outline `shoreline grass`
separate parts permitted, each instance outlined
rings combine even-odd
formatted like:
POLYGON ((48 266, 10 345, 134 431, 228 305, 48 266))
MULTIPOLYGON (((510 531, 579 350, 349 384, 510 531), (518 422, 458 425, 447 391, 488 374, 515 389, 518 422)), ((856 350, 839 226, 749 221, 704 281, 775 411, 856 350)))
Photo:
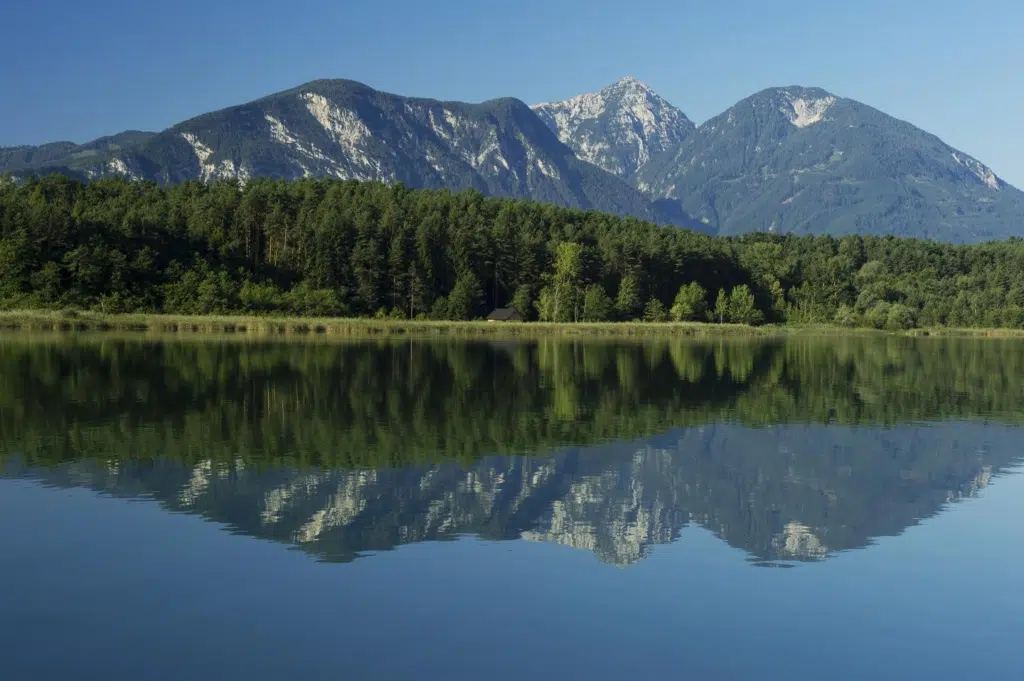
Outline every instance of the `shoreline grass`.
POLYGON ((259 337, 305 336, 360 337, 382 336, 523 338, 546 337, 653 337, 678 336, 700 338, 731 337, 773 337, 799 335, 849 336, 856 335, 901 335, 915 337, 932 337, 1024 338, 1024 329, 937 328, 890 332, 823 324, 801 324, 753 326, 691 322, 648 323, 644 322, 569 323, 467 321, 463 322, 394 320, 390 319, 219 315, 112 314, 71 311, 17 310, 0 312, 0 331, 67 332, 128 332, 142 334, 217 334, 259 337))

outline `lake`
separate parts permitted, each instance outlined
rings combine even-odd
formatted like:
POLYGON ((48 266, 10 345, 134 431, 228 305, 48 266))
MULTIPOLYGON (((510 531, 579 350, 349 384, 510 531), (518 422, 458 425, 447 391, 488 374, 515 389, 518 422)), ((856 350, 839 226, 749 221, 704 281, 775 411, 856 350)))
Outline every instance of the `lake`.
POLYGON ((1024 679, 1024 432, 1024 341, 886 337, 609 341, 280 340, 56 334, 0 337, 0 679, 241 679, 1024 679))

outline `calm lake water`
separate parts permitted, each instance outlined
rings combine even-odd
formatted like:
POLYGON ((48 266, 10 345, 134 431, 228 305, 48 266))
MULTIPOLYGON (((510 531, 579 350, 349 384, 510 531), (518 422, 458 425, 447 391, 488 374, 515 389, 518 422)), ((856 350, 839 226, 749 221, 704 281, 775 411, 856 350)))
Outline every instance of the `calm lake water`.
POLYGON ((0 679, 588 679, 1024 679, 1024 342, 887 338, 623 342, 455 342, 449 341, 281 342, 52 336, 0 338, 0 679))

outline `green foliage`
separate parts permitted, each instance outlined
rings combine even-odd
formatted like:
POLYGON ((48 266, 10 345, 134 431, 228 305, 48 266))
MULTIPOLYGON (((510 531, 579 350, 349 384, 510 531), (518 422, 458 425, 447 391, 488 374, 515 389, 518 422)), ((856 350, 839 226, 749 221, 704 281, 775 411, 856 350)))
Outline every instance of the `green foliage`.
MULTIPOLYGON (((197 266, 176 276, 164 286, 163 294, 165 311, 187 314, 218 314, 241 309, 238 297, 239 287, 224 268, 212 269, 206 262, 200 262, 197 266)), ((171 267, 171 272, 177 274, 178 267, 171 267)), ((72 296, 82 299, 86 296, 72 296)))
POLYGON ((878 329, 883 329, 887 326, 892 305, 884 301, 880 301, 875 303, 864 311, 864 317, 866 324, 870 327, 878 329))
POLYGON ((443 320, 448 319, 448 300, 446 296, 441 296, 434 301, 429 316, 432 320, 443 320))
POLYGON ((281 309, 283 301, 283 294, 272 282, 259 283, 246 280, 239 291, 239 301, 242 307, 248 312, 253 313, 270 312, 281 309))
POLYGON ((448 298, 447 319, 454 320, 467 320, 479 315, 481 302, 483 294, 479 281, 471 272, 466 272, 458 278, 448 298))
POLYGON ((593 284, 587 288, 584 296, 583 313, 583 321, 588 322, 600 322, 607 321, 610 317, 613 311, 613 302, 601 284, 593 284))
POLYGON ((843 304, 838 309, 834 318, 834 322, 840 326, 849 327, 853 327, 857 326, 859 319, 854 309, 848 305, 843 304))
MULTIPOLYGON (((9 238, 0 240, 0 305, 15 305, 19 302, 23 295, 26 272, 28 263, 22 260, 25 247, 17 235, 13 235, 9 238)), ((59 295, 59 271, 58 276, 52 281, 50 295, 59 295)), ((43 279, 41 287, 32 287, 40 290, 46 288, 49 283, 43 279)))
POLYGON ((544 287, 541 291, 538 299, 535 303, 539 320, 543 322, 551 322, 556 321, 556 295, 554 291, 551 287, 544 287))
POLYGON ((763 312, 756 307, 753 294, 747 285, 739 285, 732 290, 728 300, 728 312, 729 320, 734 323, 752 325, 760 323, 764 317, 763 312))
POLYGON ((554 307, 552 321, 580 321, 581 303, 581 283, 583 268, 583 247, 577 242, 563 242, 558 245, 555 253, 553 283, 554 307))
POLYGON ((308 282, 303 282, 290 290, 286 297, 287 311, 300 316, 329 317, 344 314, 345 308, 340 299, 338 291, 334 289, 313 289, 308 282))
POLYGON ((532 295, 530 285, 519 285, 516 290, 510 305, 513 309, 517 310, 524 320, 529 319, 531 316, 533 306, 532 303, 532 295))
POLYGON ((691 282, 680 287, 670 311, 671 320, 679 322, 684 321, 696 321, 705 319, 707 304, 707 291, 697 282, 691 282))
POLYGON ((640 309, 641 303, 638 280, 633 274, 627 274, 622 277, 620 282, 615 307, 616 312, 621 319, 626 320, 630 320, 637 316, 640 309))
POLYGON ((910 329, 915 327, 916 321, 914 313, 911 309, 904 305, 897 303, 890 306, 885 324, 885 328, 896 331, 910 329))
POLYGON ((644 308, 643 321, 653 323, 658 323, 668 321, 668 316, 664 304, 656 298, 649 299, 644 308))
POLYGON ((731 319, 730 310, 730 301, 729 296, 724 289, 720 289, 716 297, 716 301, 712 316, 713 321, 720 323, 726 323, 731 319))
POLYGON ((189 182, 161 189, 151 183, 104 180, 84 184, 55 176, 0 186, 0 309, 73 307, 106 312, 233 313, 372 316, 379 310, 409 318, 470 319, 508 303, 527 318, 566 322, 645 317, 645 300, 672 301, 671 319, 757 324, 763 322, 817 322, 891 329, 937 326, 1021 328, 1024 324, 1024 240, 963 246, 891 238, 813 237, 761 234, 722 238, 596 213, 508 199, 488 198, 477 192, 417 191, 374 183, 318 181, 189 182), (611 308, 601 291, 616 295, 611 308))
MULTIPOLYGON (((31 293, 35 303, 45 307, 59 303, 62 295, 61 288, 61 269, 57 263, 51 261, 46 263, 38 270, 30 275, 31 293)), ((18 295, 21 291, 15 290, 13 294, 18 295)))

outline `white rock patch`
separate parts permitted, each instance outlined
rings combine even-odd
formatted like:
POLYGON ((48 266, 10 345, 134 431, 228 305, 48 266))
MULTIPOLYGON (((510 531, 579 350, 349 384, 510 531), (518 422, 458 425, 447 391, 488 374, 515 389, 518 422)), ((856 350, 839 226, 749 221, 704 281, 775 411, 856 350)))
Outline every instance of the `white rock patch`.
POLYGON ((214 153, 212 149, 201 142, 195 134, 186 132, 181 134, 182 138, 191 145, 195 154, 201 165, 205 165, 207 161, 214 153))
MULTIPOLYGON (((370 158, 360 146, 370 140, 373 136, 366 124, 353 112, 337 107, 328 100, 324 95, 307 92, 302 97, 310 114, 321 125, 331 138, 341 148, 342 159, 335 159, 321 153, 333 166, 326 171, 331 175, 340 179, 378 180, 387 182, 395 179, 394 173, 385 173, 380 161, 370 158)), ((309 151, 313 153, 320 153, 313 146, 309 151)), ((394 157, 394 149, 390 152, 394 157)))
POLYGON ((952 156, 957 164, 966 168, 979 178, 985 184, 992 189, 1001 190, 1001 183, 999 179, 992 170, 975 159, 965 156, 961 156, 957 153, 953 151, 952 156))
POLYGON ((200 176, 203 181, 209 181, 215 174, 217 170, 215 165, 208 163, 209 158, 214 154, 213 149, 202 143, 194 133, 183 132, 180 136, 191 145, 193 151, 199 162, 200 168, 200 176))
POLYGON ((441 138, 447 141, 451 140, 451 132, 438 122, 437 118, 433 110, 429 110, 428 116, 432 130, 441 138))
POLYGON ((108 162, 108 167, 110 171, 118 174, 127 175, 129 171, 128 170, 127 166, 122 159, 115 158, 108 162))
POLYGON ((307 92, 303 97, 307 104, 307 109, 335 141, 343 144, 354 145, 360 143, 371 136, 369 129, 358 117, 354 112, 340 108, 332 104, 322 95, 307 92))
POLYGON ((426 151, 425 157, 427 161, 436 172, 443 175, 444 169, 438 162, 437 158, 433 154, 431 151, 426 151))
POLYGON ((304 93, 302 97, 310 113, 324 129, 328 135, 341 149, 349 169, 334 161, 334 167, 327 172, 340 179, 381 180, 393 179, 393 174, 385 178, 380 162, 372 160, 360 146, 369 140, 372 136, 368 127, 354 112, 333 105, 324 96, 313 93, 304 93))
MULTIPOLYGON (((466 142, 474 137, 473 133, 478 133, 487 126, 461 117, 451 110, 442 108, 439 113, 432 109, 427 110, 427 116, 430 128, 449 148, 472 168, 493 173, 499 173, 501 167, 510 170, 509 164, 502 154, 497 132, 494 128, 487 129, 486 136, 479 145, 470 145, 466 142)), ((434 158, 428 158, 438 172, 442 171, 436 164, 434 158)))
POLYGON ((788 104, 781 107, 781 111, 786 114, 792 124, 800 129, 826 120, 825 114, 836 101, 835 97, 831 96, 815 99, 794 98, 787 94, 788 104))
MULTIPOLYGON (((123 176, 130 180, 135 181, 142 177, 132 172, 123 159, 115 157, 108 162, 106 168, 109 173, 123 176)), ((91 179, 99 176, 100 172, 93 170, 86 174, 91 179)))
POLYGON ((486 165, 497 171, 497 163, 509 170, 509 164, 502 154, 496 131, 491 129, 487 138, 479 152, 474 155, 470 154, 467 159, 473 168, 479 168, 486 165), (488 164, 489 157, 493 159, 494 164, 488 164))
POLYGON ((236 168, 234 161, 226 159, 220 163, 215 172, 215 176, 219 178, 236 178, 244 186, 251 178, 251 173, 244 165, 240 165, 236 168))
POLYGON ((535 164, 539 171, 546 176, 555 179, 559 179, 560 175, 557 168, 547 166, 540 158, 536 158, 535 164))
POLYGON ((195 133, 181 133, 182 138, 191 145, 200 165, 200 177, 205 183, 213 179, 237 179, 244 184, 251 178, 251 172, 243 165, 237 166, 233 160, 227 159, 221 161, 219 165, 209 162, 214 153, 213 149, 201 142, 195 133))
POLYGON ((578 157, 620 176, 633 172, 648 161, 654 152, 660 151, 681 140, 681 130, 690 125, 683 115, 659 97, 648 86, 630 76, 596 93, 585 94, 560 102, 539 104, 531 107, 552 122, 560 140, 574 149, 578 157), (613 152, 626 149, 634 149, 625 159, 613 152))
POLYGON ((553 117, 558 131, 559 137, 565 144, 576 131, 581 123, 587 120, 597 118, 604 113, 607 101, 604 91, 600 92, 584 94, 559 102, 539 104, 531 107, 535 110, 545 111, 553 117))
POLYGON ((312 144, 306 145, 298 138, 294 136, 282 122, 268 114, 265 118, 271 127, 271 136, 274 141, 280 144, 291 147, 297 152, 311 159, 322 161, 330 161, 329 157, 324 154, 316 145, 312 144))

